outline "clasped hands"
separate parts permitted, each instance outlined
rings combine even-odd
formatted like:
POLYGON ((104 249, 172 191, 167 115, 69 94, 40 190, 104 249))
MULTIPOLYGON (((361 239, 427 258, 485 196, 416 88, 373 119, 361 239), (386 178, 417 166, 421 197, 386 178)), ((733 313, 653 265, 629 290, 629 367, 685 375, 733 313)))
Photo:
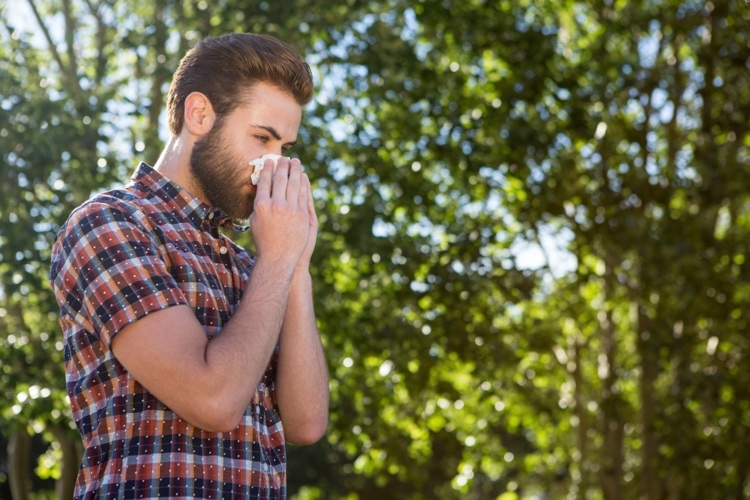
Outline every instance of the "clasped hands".
POLYGON ((278 159, 275 172, 273 166, 273 160, 266 160, 258 182, 253 211, 250 218, 250 222, 258 259, 286 267, 293 266, 296 272, 308 272, 310 261, 317 240, 318 220, 315 211, 309 178, 303 171, 299 159, 282 157, 278 159))

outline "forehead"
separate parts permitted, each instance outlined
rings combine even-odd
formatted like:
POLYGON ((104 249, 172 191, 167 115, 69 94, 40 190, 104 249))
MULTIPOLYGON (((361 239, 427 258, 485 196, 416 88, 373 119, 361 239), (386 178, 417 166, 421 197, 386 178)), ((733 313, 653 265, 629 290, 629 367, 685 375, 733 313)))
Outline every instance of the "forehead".
POLYGON ((293 95, 277 86, 264 82, 260 82, 244 90, 240 95, 240 106, 261 106, 270 103, 276 106, 280 105, 288 108, 293 111, 298 111, 301 113, 302 107, 295 99, 293 95))
POLYGON ((292 129, 295 136, 301 120, 302 108, 291 94, 275 86, 265 83, 258 83, 243 93, 240 104, 230 115, 230 119, 245 121, 249 124, 259 124, 285 130, 292 129))

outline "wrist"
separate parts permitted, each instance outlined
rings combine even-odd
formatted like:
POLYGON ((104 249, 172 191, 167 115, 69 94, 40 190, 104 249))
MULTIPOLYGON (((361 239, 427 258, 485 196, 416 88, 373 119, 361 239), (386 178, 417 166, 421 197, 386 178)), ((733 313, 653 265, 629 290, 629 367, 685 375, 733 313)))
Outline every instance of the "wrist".
POLYGON ((309 264, 298 263, 294 271, 293 276, 293 280, 306 279, 306 280, 311 279, 309 264))
POLYGON ((275 274, 280 278, 291 279, 297 274, 296 267, 296 263, 285 259, 284 258, 276 259, 266 257, 256 256, 254 267, 255 270, 259 269, 263 269, 268 272, 275 274))

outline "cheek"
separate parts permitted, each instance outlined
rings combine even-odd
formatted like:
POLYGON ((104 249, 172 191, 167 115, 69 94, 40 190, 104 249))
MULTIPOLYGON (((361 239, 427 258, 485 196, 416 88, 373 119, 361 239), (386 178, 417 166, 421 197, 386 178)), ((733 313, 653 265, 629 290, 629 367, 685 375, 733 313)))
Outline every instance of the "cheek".
POLYGON ((253 153, 250 147, 246 144, 234 144, 232 145, 227 145, 223 154, 228 158, 231 158, 235 168, 240 170, 245 169, 252 169, 247 163, 252 159, 251 156, 253 153))
POLYGON ((263 149, 254 144, 252 139, 249 140, 233 149, 232 156, 236 158, 245 167, 252 170, 252 166, 248 165, 250 161, 263 155, 264 153, 263 149))
MULTIPOLYGON (((220 142, 220 146, 223 150, 222 155, 226 157, 230 157, 236 159, 243 159, 250 154, 251 154, 254 147, 252 138, 244 135, 225 134, 220 142)), ((244 162, 247 163, 249 159, 244 162)))

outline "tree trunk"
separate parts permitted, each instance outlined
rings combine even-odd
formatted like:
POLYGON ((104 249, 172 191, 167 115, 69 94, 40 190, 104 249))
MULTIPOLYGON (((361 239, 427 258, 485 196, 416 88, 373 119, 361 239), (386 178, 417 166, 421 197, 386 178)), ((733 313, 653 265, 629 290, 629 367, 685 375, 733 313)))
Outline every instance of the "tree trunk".
POLYGON ((74 490, 80 464, 81 457, 81 453, 79 440, 71 436, 68 430, 60 426, 55 426, 51 430, 56 439, 60 443, 62 454, 62 468, 61 475, 56 484, 56 495, 59 500, 65 500, 73 498, 74 490))
MULTIPOLYGON (((737 486, 735 494, 735 498, 739 500, 746 499, 745 489, 747 482, 749 468, 747 462, 739 451, 743 447, 740 445, 737 449, 736 453, 739 458, 736 463, 737 473, 737 486)), ((737 436, 737 443, 747 443, 750 434, 746 425, 741 425, 738 432, 733 433, 737 436)), ((736 413, 739 417, 738 422, 742 422, 742 417, 744 413, 742 404, 740 403, 738 398, 733 405, 736 413)))
POLYGON ((576 339, 572 349, 574 368, 572 375, 574 386, 575 412, 578 421, 577 432, 577 438, 578 456, 574 458, 578 465, 580 475, 580 479, 578 485, 580 494, 585 497, 587 489, 589 488, 588 465, 588 421, 586 409, 586 400, 584 392, 584 388, 583 375, 581 367, 582 363, 581 354, 582 342, 578 339, 576 339))
POLYGON ((12 500, 29 500, 29 496, 30 484, 28 471, 30 458, 31 438, 25 428, 22 427, 11 434, 8 446, 9 474, 9 478, 12 500))
POLYGON ((617 346, 611 303, 614 299, 614 293, 616 277, 614 269, 610 262, 605 262, 605 316, 600 319, 601 343, 601 349, 599 375, 603 380, 603 386, 601 407, 603 442, 601 457, 600 479, 604 500, 622 500, 621 478, 622 474, 624 429, 618 399, 614 391, 616 379, 616 361, 617 346))
POLYGON ((641 481, 642 498, 646 500, 661 500, 661 487, 657 471, 657 462, 658 446, 655 428, 655 411, 656 397, 654 393, 654 387, 658 374, 658 357, 650 340, 652 334, 650 330, 650 321, 643 308, 640 304, 636 303, 638 308, 636 329, 638 336, 637 342, 641 365, 640 393, 641 399, 640 419, 642 438, 642 460, 641 481))
POLYGON ((744 494, 745 490, 745 485, 747 478, 747 466, 744 461, 740 461, 737 466, 738 468, 738 477, 736 495, 737 500, 742 500, 746 498, 744 494))
MULTIPOLYGON (((148 108, 148 125, 144 137, 145 148, 142 154, 145 161, 152 165, 156 162, 164 145, 159 136, 159 122, 164 100, 162 88, 171 77, 171 72, 162 62, 158 62, 152 76, 151 96, 151 102, 148 108)), ((167 51, 166 47, 169 36, 169 29, 165 21, 169 16, 167 10, 168 6, 166 1, 160 0, 154 3, 155 17, 153 23, 155 29, 153 50, 160 54, 164 55, 167 51)))

